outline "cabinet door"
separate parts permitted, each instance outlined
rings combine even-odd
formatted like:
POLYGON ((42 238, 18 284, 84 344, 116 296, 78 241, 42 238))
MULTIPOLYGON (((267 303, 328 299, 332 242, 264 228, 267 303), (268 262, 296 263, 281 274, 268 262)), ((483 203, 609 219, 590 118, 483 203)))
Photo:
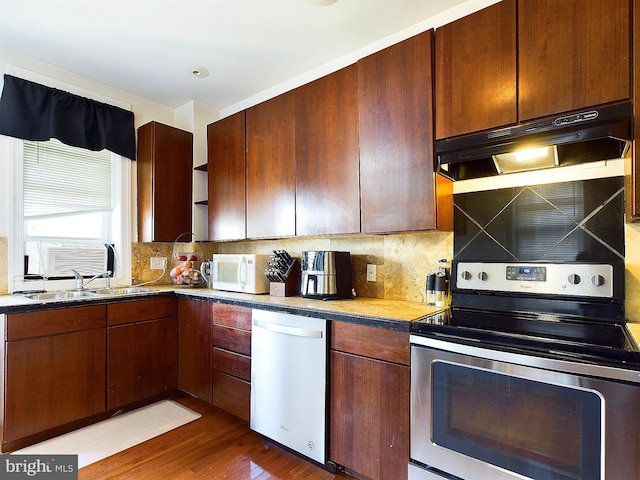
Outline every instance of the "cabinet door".
POLYGON ((626 187, 627 205, 626 211, 628 221, 640 222, 640 119, 640 87, 640 0, 634 0, 633 9, 634 14, 633 18, 634 48, 633 47, 634 57, 634 118, 637 119, 634 123, 634 138, 632 156, 627 169, 627 183, 626 187))
POLYGON ((410 457, 409 442, 410 378, 410 367, 339 352, 331 351, 330 364, 331 371, 330 420, 330 459, 340 465, 344 466, 346 470, 368 478, 379 480, 401 480, 407 478, 407 465, 410 457))
POLYGON ((9 442, 105 411, 105 385, 106 343, 104 326, 103 328, 23 340, 7 342, 6 346, 4 442, 9 442))
POLYGON ((207 127, 208 185, 208 212, 209 240, 213 241, 234 240, 246 239, 245 196, 245 112, 243 111, 211 124, 207 127))
POLYGON ((295 118, 296 122, 295 141, 296 181, 296 225, 298 235, 312 235, 358 233, 360 229, 358 140, 357 85, 356 66, 352 65, 334 73, 305 85, 295 90, 295 118))
POLYGON ((519 29, 519 120, 525 120, 587 107, 629 98, 631 93, 630 48, 631 14, 629 0, 538 0, 534 1, 520 1, 518 5, 519 29))
POLYGON ((211 404, 212 398, 212 324, 213 318, 212 303, 200 300, 180 298, 178 302, 178 387, 182 390, 211 404))
POLYGON ((435 229, 436 225, 432 111, 432 61, 433 31, 428 31, 360 60, 357 65, 358 80, 360 167, 362 233, 378 233, 435 229))
POLYGON ((246 113, 247 169, 247 238, 277 238, 295 236, 295 185, 294 140, 294 106, 292 94, 287 93, 248 109, 246 113))
POLYGON ((107 401, 109 410, 169 391, 177 387, 177 317, 171 317, 137 323, 107 327, 108 361, 108 397, 107 401))
POLYGON ((138 187, 138 220, 139 242, 173 242, 181 233, 192 231, 192 175, 193 135, 189 132, 155 122, 151 122, 138 129, 137 183, 138 187))
MULTIPOLYGON (((436 50, 436 138, 446 138, 484 129, 512 124, 517 121, 516 74, 516 0, 505 0, 437 29, 435 34, 436 50)), ((537 0, 529 4, 538 5, 537 0)))

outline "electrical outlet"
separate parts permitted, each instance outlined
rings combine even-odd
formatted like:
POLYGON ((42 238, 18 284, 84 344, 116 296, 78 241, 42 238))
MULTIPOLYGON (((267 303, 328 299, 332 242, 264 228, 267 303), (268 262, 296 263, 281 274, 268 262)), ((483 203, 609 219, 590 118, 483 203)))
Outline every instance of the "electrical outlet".
POLYGON ((165 257, 151 257, 150 260, 150 269, 152 270, 156 270, 165 269, 166 267, 167 258, 165 257))
POLYGON ((376 282, 376 265, 374 264, 367 264, 366 277, 367 281, 372 282, 376 282))

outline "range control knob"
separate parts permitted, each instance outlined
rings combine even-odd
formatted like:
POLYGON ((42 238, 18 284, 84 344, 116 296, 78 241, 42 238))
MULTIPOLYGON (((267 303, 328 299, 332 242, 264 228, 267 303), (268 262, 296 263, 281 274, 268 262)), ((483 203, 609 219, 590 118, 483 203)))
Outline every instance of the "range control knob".
POLYGON ((478 274, 478 278, 482 281, 487 281, 489 277, 487 273, 483 271, 478 274))
POLYGON ((462 272, 461 271, 461 275, 462 279, 467 280, 471 280, 472 276, 471 272, 470 272, 466 270, 462 272))
POLYGON ((595 275, 591 277, 591 282, 594 286, 598 287, 603 286, 606 282, 605 276, 598 274, 595 275))
POLYGON ((580 284, 582 280, 579 274, 570 274, 567 279, 568 283, 572 285, 578 285, 580 284))

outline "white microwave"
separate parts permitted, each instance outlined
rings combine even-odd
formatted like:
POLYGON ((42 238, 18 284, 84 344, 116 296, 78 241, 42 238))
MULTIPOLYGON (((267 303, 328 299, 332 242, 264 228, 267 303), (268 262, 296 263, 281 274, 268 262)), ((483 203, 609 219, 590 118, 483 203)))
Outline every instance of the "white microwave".
POLYGON ((202 272, 210 288, 220 290, 257 294, 268 293, 270 289, 270 285, 265 275, 265 271, 267 267, 267 263, 270 259, 270 255, 242 254, 214 254, 211 261, 203 262, 202 272))

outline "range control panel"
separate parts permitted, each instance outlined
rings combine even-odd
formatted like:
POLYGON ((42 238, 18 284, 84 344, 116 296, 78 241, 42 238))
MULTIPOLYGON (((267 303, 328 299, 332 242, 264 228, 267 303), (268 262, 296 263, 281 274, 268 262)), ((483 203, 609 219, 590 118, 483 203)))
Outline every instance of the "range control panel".
POLYGON ((613 298, 613 266, 606 264, 532 263, 490 263, 460 262, 457 266, 457 273, 455 286, 458 290, 463 289, 503 292, 513 292, 551 295, 601 297, 613 298))

